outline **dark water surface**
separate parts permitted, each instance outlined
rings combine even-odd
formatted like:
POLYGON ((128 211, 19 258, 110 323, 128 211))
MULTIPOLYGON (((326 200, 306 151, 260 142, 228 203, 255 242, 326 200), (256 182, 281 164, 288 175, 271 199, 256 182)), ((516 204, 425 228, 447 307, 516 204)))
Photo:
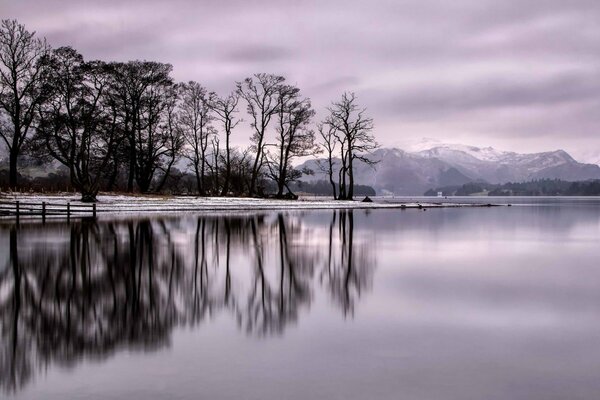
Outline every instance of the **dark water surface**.
POLYGON ((599 199, 528 200, 512 207, 409 210, 306 211, 191 215, 142 219, 32 223, 0 224, 0 336, 0 398, 31 399, 466 399, 598 399, 600 388, 600 205, 599 199))

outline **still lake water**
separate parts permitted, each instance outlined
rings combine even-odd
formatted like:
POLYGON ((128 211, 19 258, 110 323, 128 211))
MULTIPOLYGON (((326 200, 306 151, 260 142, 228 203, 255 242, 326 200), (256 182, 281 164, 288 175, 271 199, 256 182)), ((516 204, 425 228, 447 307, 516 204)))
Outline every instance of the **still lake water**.
POLYGON ((411 210, 304 211, 209 214, 98 221, 28 223, 0 225, 0 322, 0 397, 19 399, 373 399, 599 399, 600 382, 600 199, 510 199, 514 207, 411 210))

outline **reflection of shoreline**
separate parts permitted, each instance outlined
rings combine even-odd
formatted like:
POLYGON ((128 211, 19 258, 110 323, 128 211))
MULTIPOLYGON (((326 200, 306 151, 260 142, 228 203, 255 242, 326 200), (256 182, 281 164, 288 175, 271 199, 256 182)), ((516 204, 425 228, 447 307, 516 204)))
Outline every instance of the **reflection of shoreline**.
POLYGON ((15 391, 29 383, 39 368, 53 364, 73 364, 83 358, 105 358, 121 349, 158 349, 168 343, 172 329, 180 325, 193 325, 218 312, 229 312, 246 334, 266 336, 283 334, 287 326, 297 323, 301 309, 309 309, 316 284, 326 290, 344 315, 352 314, 355 302, 371 284, 375 261, 368 244, 355 238, 353 210, 331 211, 327 237, 316 245, 306 243, 306 238, 320 234, 320 230, 306 225, 301 218, 282 214, 257 214, 213 217, 200 215, 178 218, 107 221, 82 220, 68 224, 11 226, 8 243, 9 263, 0 273, 0 385, 7 391, 15 391))

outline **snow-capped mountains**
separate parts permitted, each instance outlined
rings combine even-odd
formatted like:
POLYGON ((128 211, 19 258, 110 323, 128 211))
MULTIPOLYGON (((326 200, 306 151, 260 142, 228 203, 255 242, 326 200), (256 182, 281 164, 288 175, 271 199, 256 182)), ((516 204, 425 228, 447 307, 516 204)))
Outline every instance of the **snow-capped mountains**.
MULTIPOLYGON (((379 194, 420 195, 429 188, 462 184, 474 181, 485 181, 491 183, 519 182, 543 178, 555 178, 571 181, 594 179, 600 179, 600 165, 579 163, 563 150, 539 153, 525 154, 497 150, 490 147, 483 148, 457 144, 436 144, 431 147, 407 151, 396 148, 383 148, 376 151, 370 157, 379 162, 374 169, 361 163, 356 167, 355 178, 358 183, 373 186, 379 194)), ((317 161, 310 160, 302 165, 315 171, 315 175, 307 178, 311 180, 325 179, 325 175, 321 172, 317 161)))

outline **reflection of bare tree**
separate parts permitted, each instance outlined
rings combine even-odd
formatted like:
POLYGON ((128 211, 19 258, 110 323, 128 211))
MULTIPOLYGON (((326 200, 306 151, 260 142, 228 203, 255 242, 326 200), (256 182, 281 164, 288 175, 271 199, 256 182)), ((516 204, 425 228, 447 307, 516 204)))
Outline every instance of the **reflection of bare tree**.
MULTIPOLYGON (((17 390, 28 382, 39 367, 52 364, 70 365, 83 358, 105 358, 121 348, 157 348, 168 344, 171 330, 178 325, 199 323, 216 312, 228 312, 247 333, 262 335, 279 334, 298 320, 301 309, 309 307, 312 297, 315 267, 322 253, 304 239, 319 233, 315 229, 307 227, 300 218, 282 215, 261 214, 245 216, 183 218, 101 222, 86 220, 66 225, 11 227, 9 233, 9 261, 0 271, 0 386, 9 391, 17 390)), ((368 284, 371 270, 365 246, 357 246, 354 242, 352 213, 335 212, 330 229, 327 267, 321 274, 322 282, 345 313, 352 311, 355 299, 368 284), (339 239, 332 237, 337 220, 339 239)))
POLYGON ((300 233, 301 227, 287 221, 280 213, 273 224, 262 229, 256 219, 251 219, 250 224, 253 239, 255 260, 253 282, 248 299, 244 325, 248 332, 256 332, 262 335, 272 333, 281 333, 289 323, 297 321, 299 309, 304 305, 309 305, 311 297, 310 282, 314 271, 315 257, 308 249, 293 243, 289 236, 294 237, 300 233), (268 247, 276 250, 278 278, 270 279, 264 264, 265 242, 273 236, 262 237, 259 231, 272 233, 272 229, 276 231, 277 245, 268 247))
POLYGON ((324 283, 332 297, 333 301, 340 307, 344 315, 353 314, 356 301, 364 290, 371 286, 375 262, 366 242, 356 243, 354 228, 354 210, 340 210, 334 211, 328 233, 328 247, 325 268, 321 271, 320 280, 324 283), (337 222, 337 239, 333 236, 337 222))
POLYGON ((0 272, 0 296, 0 316, 2 323, 0 332, 3 342, 0 351, 0 383, 10 390, 15 390, 21 387, 29 380, 32 373, 31 359, 23 352, 30 346, 27 342, 30 338, 21 334, 22 322, 21 318, 22 274, 18 265, 17 230, 14 226, 10 231, 9 247, 11 256, 7 264, 0 272))

